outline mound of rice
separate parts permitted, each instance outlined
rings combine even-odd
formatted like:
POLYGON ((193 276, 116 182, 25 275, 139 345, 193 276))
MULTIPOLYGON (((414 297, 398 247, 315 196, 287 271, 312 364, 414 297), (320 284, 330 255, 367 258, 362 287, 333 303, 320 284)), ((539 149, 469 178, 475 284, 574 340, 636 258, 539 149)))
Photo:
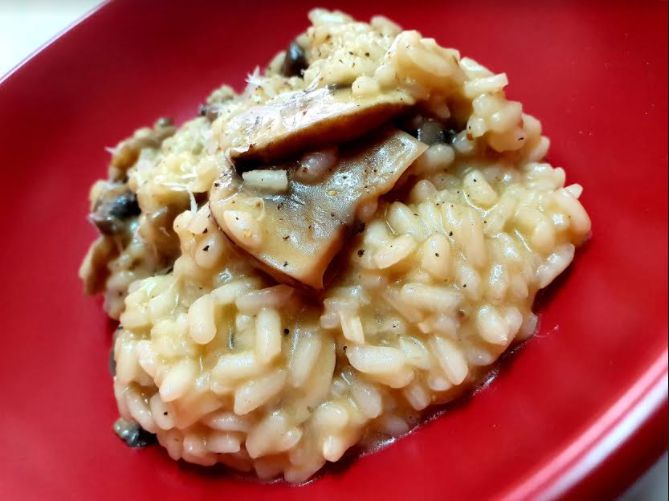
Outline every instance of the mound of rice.
POLYGON ((538 322, 531 305, 538 290, 550 284, 571 263, 576 247, 590 235, 590 219, 579 201, 580 185, 565 185, 565 171, 543 161, 549 146, 538 121, 503 94, 508 79, 414 31, 404 31, 383 16, 359 23, 342 13, 316 9, 310 13, 311 27, 296 39, 308 64, 301 75, 285 76, 286 52, 280 52, 263 73, 254 72, 241 95, 226 86, 212 93, 200 116, 177 129, 166 119, 140 131, 114 149, 109 179, 95 184, 91 196, 93 209, 98 211, 106 194, 119 187, 136 200, 139 210, 116 211, 104 221, 122 221, 122 228, 107 229, 93 245, 80 270, 89 293, 104 292, 106 312, 121 321, 114 343, 114 391, 121 417, 155 435, 171 457, 202 465, 221 463, 264 479, 282 477, 289 482, 302 482, 357 444, 368 445, 403 435, 418 423, 424 409, 452 400, 481 380, 508 346, 533 334, 538 322), (234 117, 283 93, 329 86, 349 87, 355 99, 400 89, 414 100, 419 112, 403 120, 421 137, 438 136, 402 176, 399 188, 365 208, 364 229, 350 236, 337 258, 337 271, 321 292, 272 279, 224 235, 211 213, 207 195, 218 178, 233 167, 229 153, 241 140, 225 132, 234 117), (443 123, 459 127, 451 133, 443 123))

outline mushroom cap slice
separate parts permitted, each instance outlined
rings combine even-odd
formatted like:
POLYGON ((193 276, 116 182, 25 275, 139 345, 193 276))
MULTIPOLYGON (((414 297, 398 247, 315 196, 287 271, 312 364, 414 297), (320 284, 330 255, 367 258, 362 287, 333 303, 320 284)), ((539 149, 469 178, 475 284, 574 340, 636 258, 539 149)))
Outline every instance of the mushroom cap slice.
POLYGON ((306 184, 289 178, 288 189, 281 193, 270 193, 254 190, 243 184, 239 176, 232 170, 225 173, 214 186, 210 194, 211 213, 222 230, 230 239, 254 257, 261 266, 278 280, 293 284, 297 282, 316 289, 323 289, 323 277, 328 266, 345 242, 345 238, 355 223, 357 210, 363 203, 376 199, 391 190, 400 177, 412 163, 428 147, 405 132, 392 130, 372 139, 364 145, 353 146, 343 153, 335 167, 319 183, 306 184))
POLYGON ((326 87, 313 90, 304 90, 282 93, 264 104, 252 107, 231 119, 224 127, 223 139, 230 138, 229 151, 231 159, 239 161, 267 163, 309 150, 342 143, 367 134, 414 103, 414 99, 405 92, 398 90, 366 97, 354 96, 350 88, 337 89, 326 87))

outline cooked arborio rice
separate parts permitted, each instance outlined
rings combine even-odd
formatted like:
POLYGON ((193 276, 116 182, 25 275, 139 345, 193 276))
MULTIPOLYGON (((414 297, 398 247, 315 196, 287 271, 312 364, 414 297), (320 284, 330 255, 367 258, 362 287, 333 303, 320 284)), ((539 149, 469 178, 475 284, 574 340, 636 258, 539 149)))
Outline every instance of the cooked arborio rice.
POLYGON ((506 78, 414 31, 404 31, 382 16, 362 24, 344 14, 317 9, 309 13, 312 25, 262 71, 254 71, 241 95, 224 86, 211 95, 198 117, 177 128, 164 118, 113 149, 109 179, 93 185, 91 219, 102 232, 80 268, 88 293, 104 292, 106 313, 121 321, 114 344, 114 390, 121 418, 155 435, 171 457, 202 465, 221 463, 264 479, 280 478, 301 483, 354 446, 400 436, 415 426, 425 408, 450 401, 479 381, 508 346, 533 334, 538 320, 531 307, 537 291, 549 285, 571 263, 576 247, 590 235, 590 219, 579 201, 582 187, 565 184, 565 171, 543 161, 549 145, 538 120, 524 113, 520 103, 505 99, 506 78))

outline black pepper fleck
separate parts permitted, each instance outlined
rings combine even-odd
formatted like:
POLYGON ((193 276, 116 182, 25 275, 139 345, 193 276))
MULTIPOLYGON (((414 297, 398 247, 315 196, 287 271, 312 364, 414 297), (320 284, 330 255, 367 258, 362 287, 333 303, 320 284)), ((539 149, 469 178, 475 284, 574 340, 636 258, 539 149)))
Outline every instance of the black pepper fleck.
POLYGON ((205 245, 207 246, 203 247, 203 251, 205 252, 209 252, 208 251, 210 247, 210 245, 205 245))
POLYGON ((360 257, 362 257, 364 255, 365 251, 364 249, 360 249, 357 251, 357 255, 360 257))

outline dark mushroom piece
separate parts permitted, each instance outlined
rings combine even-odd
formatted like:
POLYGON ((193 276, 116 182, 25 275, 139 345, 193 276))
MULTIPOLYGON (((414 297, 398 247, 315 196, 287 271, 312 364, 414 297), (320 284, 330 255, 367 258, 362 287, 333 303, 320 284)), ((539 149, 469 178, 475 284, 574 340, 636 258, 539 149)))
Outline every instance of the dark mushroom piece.
POLYGON ((417 139, 426 144, 431 145, 445 142, 445 132, 443 126, 438 122, 432 119, 426 119, 417 130, 417 139))
POLYGON ((127 185, 118 183, 109 183, 106 190, 103 192, 96 202, 95 209, 89 216, 89 220, 94 224, 102 235, 112 236, 124 233, 127 229, 130 219, 140 214, 141 211, 135 194, 127 188, 127 185))
POLYGON ((327 171, 320 182, 302 182, 295 176, 290 175, 286 188, 280 193, 266 191, 248 185, 231 169, 214 185, 210 194, 210 209, 218 225, 230 239, 256 259, 261 266, 278 280, 293 284, 297 282, 316 289, 323 289, 323 276, 329 264, 343 245, 345 238, 355 227, 358 209, 368 202, 373 202, 392 189, 401 176, 416 158, 428 147, 403 131, 392 130, 374 138, 362 145, 351 146, 341 154, 334 168, 327 171))
POLYGON ((147 446, 157 442, 156 435, 145 430, 138 424, 134 422, 119 418, 114 424, 113 428, 118 437, 128 446, 134 448, 138 448, 147 446))
POLYGON ((447 144, 452 145, 455 138, 458 134, 457 130, 451 128, 444 131, 444 142, 447 144))
POLYGON ((281 69, 281 73, 283 76, 290 77, 296 76, 301 77, 304 71, 308 66, 305 52, 303 48, 299 45, 297 41, 292 41, 286 52, 281 69))
POLYGON ((200 107, 197 115, 205 117, 210 123, 216 120, 220 114, 224 106, 220 103, 207 103, 207 104, 200 105, 200 107))
POLYGON ((223 138, 234 138, 229 150, 232 160, 245 163, 268 163, 306 151, 310 151, 352 140, 371 132, 412 105, 415 101, 405 92, 398 90, 367 97, 353 96, 351 88, 340 88, 325 87, 312 90, 305 90, 282 93, 265 104, 252 107, 231 119, 224 128, 223 138))

